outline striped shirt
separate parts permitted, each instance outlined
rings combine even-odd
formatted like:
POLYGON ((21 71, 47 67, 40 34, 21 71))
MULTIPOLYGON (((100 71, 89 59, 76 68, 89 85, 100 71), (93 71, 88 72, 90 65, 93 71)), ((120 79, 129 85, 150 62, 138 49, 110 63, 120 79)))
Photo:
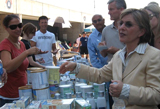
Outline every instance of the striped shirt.
MULTIPOLYGON (((131 57, 134 52, 138 53, 139 54, 144 54, 148 44, 147 43, 144 43, 140 44, 136 47, 134 51, 130 52, 126 58, 125 59, 126 50, 126 46, 120 51, 118 55, 119 55, 121 59, 123 64, 123 66, 122 70, 123 68, 122 72, 124 72, 125 68, 126 68, 131 57)), ((123 87, 119 98, 122 99, 128 99, 129 98, 130 86, 127 84, 123 84, 123 87)))

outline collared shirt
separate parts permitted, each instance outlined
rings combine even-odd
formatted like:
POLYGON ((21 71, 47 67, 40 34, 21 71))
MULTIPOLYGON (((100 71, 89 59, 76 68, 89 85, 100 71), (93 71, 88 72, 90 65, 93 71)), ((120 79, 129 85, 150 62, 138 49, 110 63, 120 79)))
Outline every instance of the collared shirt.
POLYGON ((93 67, 100 68, 107 64, 107 57, 104 58, 100 53, 100 52, 97 47, 100 42, 101 42, 102 35, 96 28, 90 35, 88 39, 87 47, 89 52, 90 60, 91 63, 93 67))
MULTIPOLYGON (((133 53, 135 52, 139 54, 144 54, 146 50, 148 44, 147 43, 143 43, 141 44, 140 44, 136 47, 134 51, 130 52, 126 58, 125 59, 126 49, 126 45, 119 53, 119 55, 121 59, 123 64, 123 69, 122 67, 124 73, 125 68, 126 68, 133 53)), ((123 86, 120 97, 119 98, 125 99, 129 97, 130 88, 129 84, 123 84, 123 86)))
MULTIPOLYGON (((102 32, 102 41, 105 41, 108 48, 113 47, 120 49, 121 49, 126 45, 124 43, 120 42, 119 38, 119 34, 118 30, 114 25, 114 21, 112 24, 105 27, 102 32)), ((107 57, 108 55, 108 62, 111 60, 114 54, 112 54, 108 53, 107 57)))

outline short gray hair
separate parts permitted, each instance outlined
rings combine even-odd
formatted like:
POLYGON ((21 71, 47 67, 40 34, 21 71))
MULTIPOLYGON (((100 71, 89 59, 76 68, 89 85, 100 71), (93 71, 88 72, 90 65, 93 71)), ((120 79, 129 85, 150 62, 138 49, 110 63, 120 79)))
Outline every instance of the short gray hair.
POLYGON ((116 2, 116 6, 118 9, 122 8, 126 9, 127 8, 125 0, 109 0, 107 4, 109 4, 113 2, 116 2))

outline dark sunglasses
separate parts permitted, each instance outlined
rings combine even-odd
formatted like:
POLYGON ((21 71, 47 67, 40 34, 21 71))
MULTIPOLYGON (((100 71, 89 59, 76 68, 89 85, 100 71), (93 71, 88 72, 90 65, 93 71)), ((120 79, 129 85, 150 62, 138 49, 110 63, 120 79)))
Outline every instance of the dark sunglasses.
POLYGON ((93 20, 93 23, 97 24, 95 23, 100 22, 103 20, 101 19, 96 19, 98 20, 93 20))
POLYGON ((126 22, 120 21, 119 25, 122 26, 123 24, 128 28, 133 27, 131 26, 136 25, 129 21, 126 22))
POLYGON ((24 24, 20 23, 16 25, 11 25, 7 27, 10 28, 12 30, 16 29, 18 26, 18 28, 22 28, 24 26, 22 25, 24 24))

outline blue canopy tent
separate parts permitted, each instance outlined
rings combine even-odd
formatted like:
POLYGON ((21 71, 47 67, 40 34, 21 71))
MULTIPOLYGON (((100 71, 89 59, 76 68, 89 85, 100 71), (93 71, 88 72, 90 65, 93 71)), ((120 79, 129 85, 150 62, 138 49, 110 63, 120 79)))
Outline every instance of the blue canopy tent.
POLYGON ((95 29, 96 28, 92 25, 84 29, 84 32, 93 32, 95 29))

